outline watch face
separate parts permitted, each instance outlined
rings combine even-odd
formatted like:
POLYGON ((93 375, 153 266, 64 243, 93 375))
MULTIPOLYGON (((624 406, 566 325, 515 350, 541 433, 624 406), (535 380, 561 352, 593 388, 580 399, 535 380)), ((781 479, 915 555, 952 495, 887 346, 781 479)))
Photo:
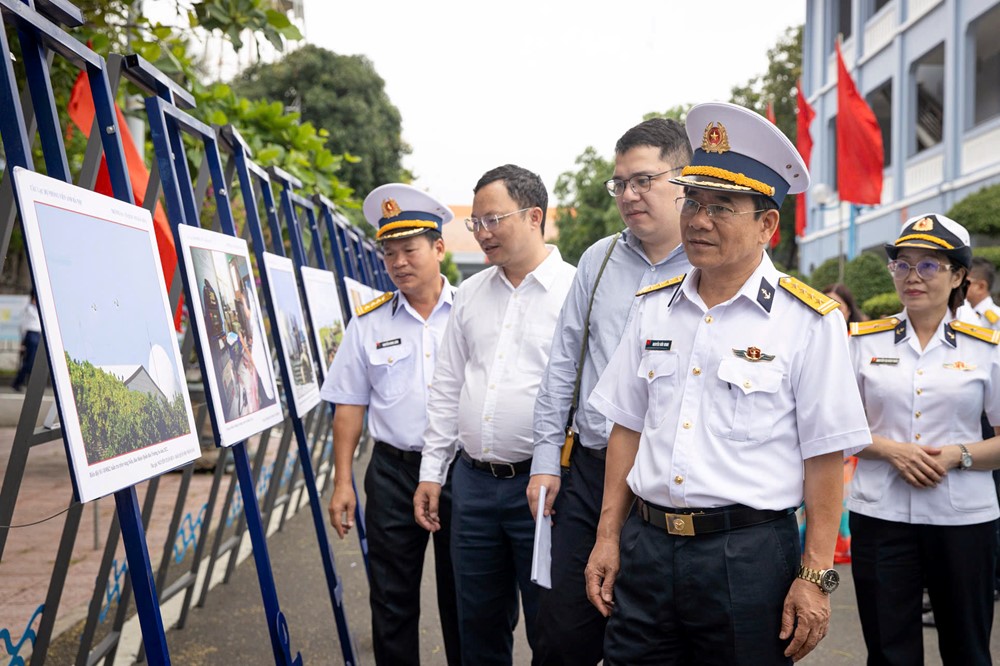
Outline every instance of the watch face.
POLYGON ((823 591, 827 593, 831 593, 836 590, 840 583, 840 577, 838 572, 833 569, 829 569, 823 572, 820 583, 820 586, 823 591))
POLYGON ((966 452, 963 452, 961 458, 961 467, 966 470, 972 466, 972 458, 970 454, 966 452))

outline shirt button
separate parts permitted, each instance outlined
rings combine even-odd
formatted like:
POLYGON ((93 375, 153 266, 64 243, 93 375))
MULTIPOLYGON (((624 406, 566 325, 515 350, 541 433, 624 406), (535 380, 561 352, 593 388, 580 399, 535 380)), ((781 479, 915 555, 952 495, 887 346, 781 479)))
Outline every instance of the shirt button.
POLYGON ((918 411, 916 412, 915 413, 915 418, 920 418, 922 412, 918 411))
POLYGON ((918 369, 916 374, 919 375, 923 375, 924 373, 925 372, 921 369, 918 369))
POLYGON ((431 357, 431 353, 430 352, 426 352, 425 355, 426 358, 430 358, 431 357))
POLYGON ((485 422, 489 422, 491 421, 491 417, 490 416, 486 416, 484 419, 485 422))
POLYGON ((704 319, 705 322, 711 324, 714 320, 714 319, 712 315, 706 315, 704 319))
POLYGON ((923 389, 919 388, 915 390, 917 395, 921 395, 922 394, 922 390, 923 389))
POLYGON ((702 371, 699 367, 696 367, 692 369, 692 373, 695 377, 700 375, 702 371))
POLYGON ((427 386, 428 389, 432 388, 432 384, 428 383, 427 386))
POLYGON ((656 267, 654 266, 650 268, 651 273, 656 271, 656 267))
POLYGON ((394 358, 390 356, 387 360, 388 363, 391 364, 394 362, 394 358))
POLYGON ((919 433, 915 435, 915 440, 918 441, 921 439, 921 433, 920 435, 919 433))
POLYGON ((690 429, 692 425, 690 421, 684 421, 682 425, 683 428, 686 429, 690 429))
POLYGON ((648 373, 648 378, 650 379, 654 378, 654 371, 650 370, 648 373))
POLYGON ((680 475, 678 475, 674 477, 674 483, 679 485, 683 483, 684 479, 684 477, 680 475))
POLYGON ((495 384, 490 384, 488 388, 492 390, 495 389, 495 384))
POLYGON ((750 389, 752 385, 750 380, 746 380, 743 384, 743 387, 747 389, 750 389))

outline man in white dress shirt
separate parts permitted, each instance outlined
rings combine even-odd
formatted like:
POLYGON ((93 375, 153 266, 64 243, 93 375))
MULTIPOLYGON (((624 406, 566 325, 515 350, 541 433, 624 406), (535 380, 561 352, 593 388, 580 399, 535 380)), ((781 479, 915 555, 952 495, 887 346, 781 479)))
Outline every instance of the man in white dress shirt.
POLYGON ((418 488, 414 496, 414 516, 419 524, 434 533, 442 529, 438 499, 451 461, 460 454, 453 470, 452 555, 456 583, 463 664, 511 664, 514 627, 518 617, 517 597, 520 590, 529 645, 534 649, 538 592, 530 577, 534 524, 525 496, 533 448, 533 412, 535 396, 548 359, 555 324, 576 270, 543 237, 548 195, 538 175, 512 164, 487 171, 476 185, 471 218, 466 223, 493 266, 465 280, 457 291, 429 394, 428 419, 418 488))
POLYGON ((966 304, 975 314, 968 320, 974 324, 995 330, 1000 330, 1000 310, 993 301, 991 294, 995 278, 995 268, 992 262, 984 257, 973 257, 972 264, 968 279, 969 283, 966 299, 966 304))
MULTIPOLYGON (((445 251, 440 228, 454 216, 447 206, 421 190, 405 184, 387 184, 374 189, 362 206, 367 220, 376 227, 387 271, 398 291, 386 293, 357 309, 322 386, 321 397, 335 405, 333 428, 335 467, 334 489, 329 507, 330 521, 342 539, 352 527, 356 500, 352 478, 353 457, 361 435, 367 407, 369 429, 376 443, 365 475, 367 536, 369 548, 372 637, 376 664, 410 664, 419 662, 420 590, 428 533, 412 522, 412 496, 417 486, 426 417, 426 397, 440 344, 452 306, 453 288, 439 270, 445 251)), ((455 589, 450 556, 448 530, 433 535, 438 604, 447 663, 454 665, 460 662, 455 589)), ((450 511, 450 484, 446 484, 441 501, 441 521, 448 526, 450 511)))
POLYGON ((677 200, 683 245, 694 270, 642 292, 640 307, 590 398, 592 405, 615 423, 608 442, 605 489, 596 543, 586 570, 588 597, 610 619, 605 636, 605 664, 788 664, 808 654, 828 630, 831 594, 839 581, 832 564, 842 505, 844 451, 856 451, 872 441, 849 361, 845 323, 835 301, 776 270, 763 250, 779 223, 778 209, 786 193, 805 192, 809 176, 794 146, 770 123, 754 112, 731 104, 713 103, 692 107, 685 122, 695 155, 674 181, 685 189, 677 200), (805 498, 809 519, 802 553, 793 511, 805 498), (634 499, 638 508, 625 522, 634 499))

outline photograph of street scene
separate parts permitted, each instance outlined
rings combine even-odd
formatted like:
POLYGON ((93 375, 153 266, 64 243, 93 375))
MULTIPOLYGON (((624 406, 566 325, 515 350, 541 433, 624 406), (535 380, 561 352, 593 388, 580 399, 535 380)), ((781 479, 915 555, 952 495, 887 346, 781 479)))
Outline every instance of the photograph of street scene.
POLYGON ((319 402, 319 389, 301 301, 292 262, 289 258, 266 253, 264 257, 272 300, 279 323, 279 334, 284 356, 283 360, 292 384, 295 407, 298 415, 302 416, 319 402))
POLYGON ((148 211, 38 174, 17 169, 15 179, 35 285, 74 478, 81 502, 103 496, 197 458, 200 453, 194 431, 192 411, 168 304, 148 211))
POLYGON ((230 422, 275 404, 277 400, 261 317, 248 257, 201 247, 191 247, 190 254, 195 280, 192 284, 192 293, 197 286, 198 306, 207 343, 207 358, 213 371, 225 422, 230 422))
POLYGON ((329 271, 306 267, 302 267, 301 274, 315 341, 319 350, 322 361, 320 369, 323 378, 331 365, 342 340, 344 331, 344 319, 334 274, 329 271))

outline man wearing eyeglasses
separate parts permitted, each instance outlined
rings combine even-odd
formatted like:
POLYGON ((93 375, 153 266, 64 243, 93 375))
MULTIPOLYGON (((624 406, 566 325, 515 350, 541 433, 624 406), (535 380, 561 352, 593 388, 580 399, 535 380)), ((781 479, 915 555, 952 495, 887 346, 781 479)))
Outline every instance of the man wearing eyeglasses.
POLYGON ((585 401, 613 353, 638 302, 633 293, 691 269, 680 243, 680 229, 674 199, 682 194, 681 188, 668 180, 690 161, 691 151, 683 125, 673 120, 651 119, 629 129, 615 145, 615 172, 605 184, 613 197, 627 229, 594 243, 581 257, 573 285, 560 314, 550 356, 535 405, 532 474, 526 494, 533 514, 537 511, 539 488, 546 487, 545 515, 555 515, 552 533, 552 589, 540 591, 538 655, 542 663, 580 666, 599 663, 603 657, 603 639, 606 620, 587 599, 583 573, 595 540, 603 492, 607 439, 613 424, 585 401), (578 408, 574 417, 576 440, 567 440, 566 428, 579 372, 578 408), (568 472, 560 478, 560 461, 566 441, 572 441, 568 472))
MULTIPOLYGON (((398 290, 389 292, 358 308, 350 322, 321 389, 322 398, 333 404, 334 488, 329 507, 330 522, 342 540, 353 527, 356 501, 351 468, 367 412, 369 430, 375 442, 365 477, 367 538, 369 548, 372 639, 376 664, 410 664, 419 663, 420 588, 429 534, 412 522, 412 496, 417 486, 426 417, 427 390, 452 306, 454 289, 439 271, 445 250, 441 234, 443 225, 453 218, 452 210, 429 194, 407 184, 387 184, 374 189, 364 200, 363 211, 367 220, 375 227, 389 276, 398 290)), ((448 530, 433 535, 438 608, 447 663, 453 666, 460 663, 457 605, 450 555, 448 530)), ((440 519, 447 527, 451 508, 449 483, 441 499, 440 519)))
POLYGON ((787 664, 808 655, 829 629, 830 599, 839 579, 832 565, 841 512, 843 457, 870 444, 871 438, 850 362, 844 321, 835 301, 776 270, 764 250, 779 221, 778 207, 786 194, 805 192, 810 177, 795 148, 779 130, 755 112, 730 104, 714 103, 695 106, 687 115, 687 132, 695 151, 690 165, 672 180, 685 189, 677 201, 683 245, 694 269, 657 289, 641 291, 639 307, 591 397, 591 404, 615 423, 609 439, 604 497, 595 546, 586 570, 588 596, 601 613, 610 616, 604 643, 606 664, 787 664), (794 510, 805 500, 808 512, 805 545, 801 552, 794 510))
POLYGON ((465 280, 457 292, 429 395, 428 419, 419 484, 414 497, 414 516, 420 525, 433 532, 441 529, 437 500, 450 463, 458 452, 453 479, 452 550, 458 601, 462 659, 465 664, 511 664, 512 634, 518 616, 517 597, 520 590, 529 645, 536 646, 537 587, 530 581, 534 523, 524 498, 532 457, 532 417, 535 397, 547 360, 558 315, 576 269, 563 261, 557 248, 545 244, 543 236, 548 194, 539 176, 515 165, 505 165, 485 173, 474 188, 473 217, 466 222, 493 266, 465 280))

